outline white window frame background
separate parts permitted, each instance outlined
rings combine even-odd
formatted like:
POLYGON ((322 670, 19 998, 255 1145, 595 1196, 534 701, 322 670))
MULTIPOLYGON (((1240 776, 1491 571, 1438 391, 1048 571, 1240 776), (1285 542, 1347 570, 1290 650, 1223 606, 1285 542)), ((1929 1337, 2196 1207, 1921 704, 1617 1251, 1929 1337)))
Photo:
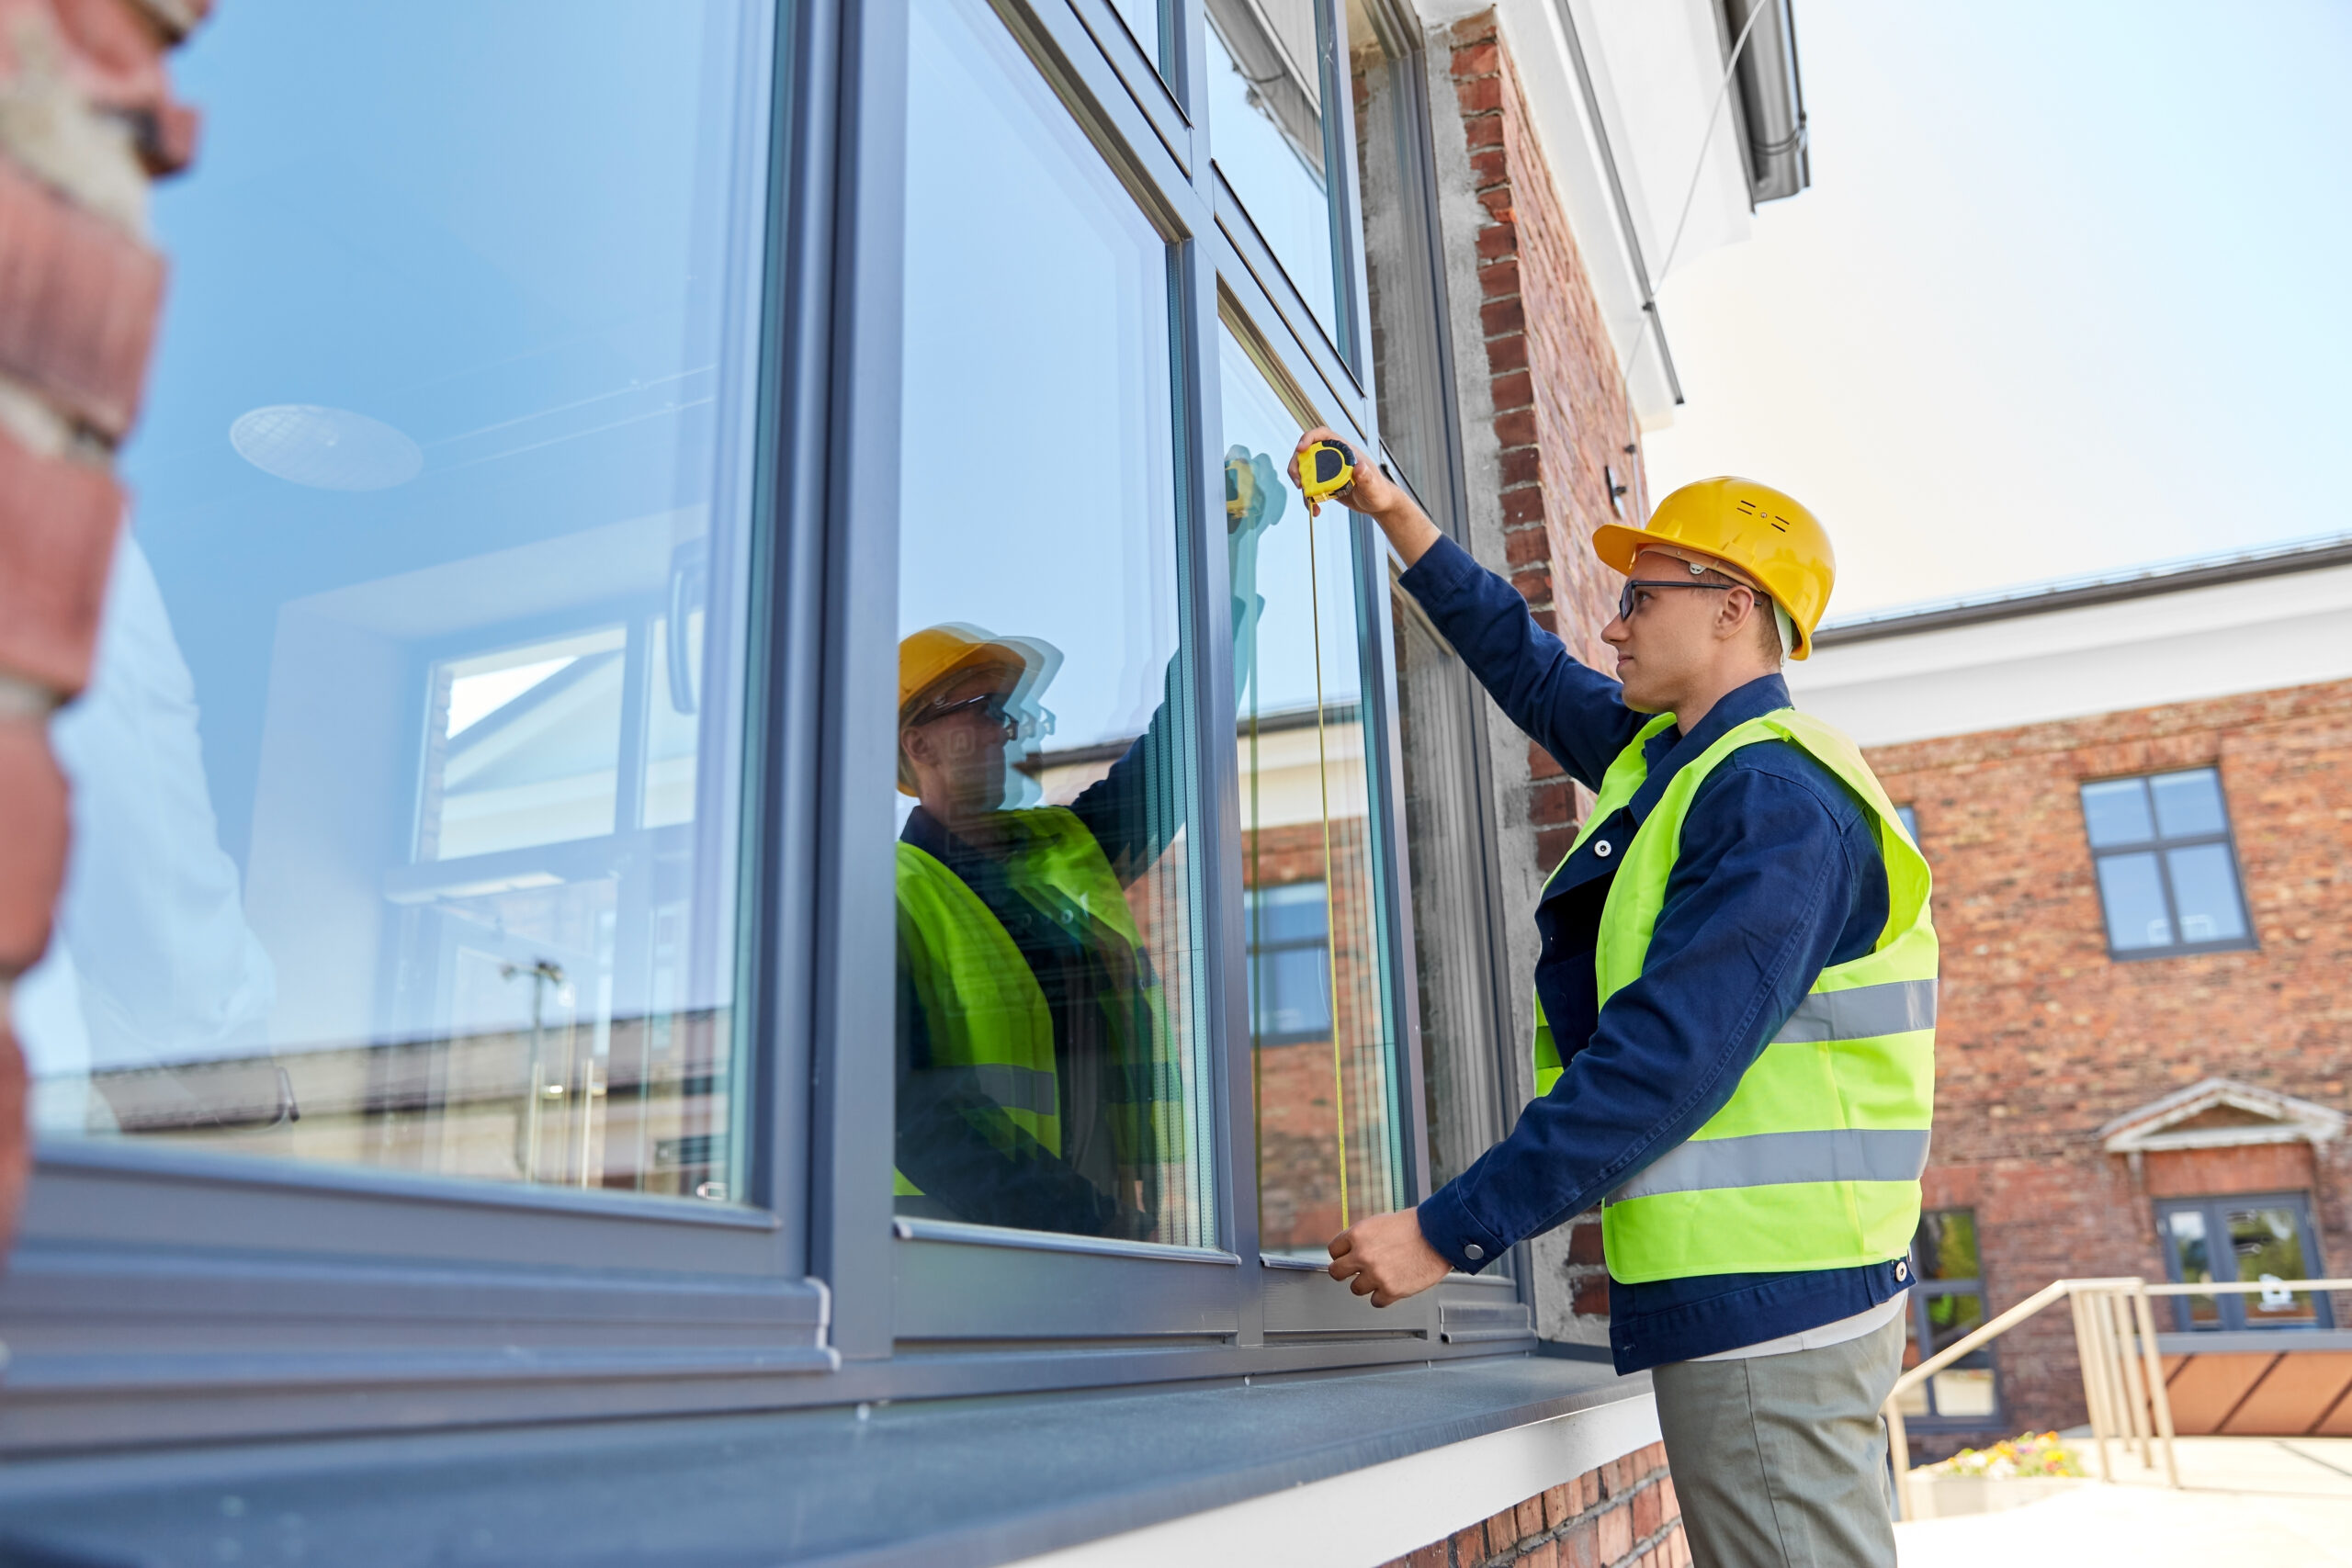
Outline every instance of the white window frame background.
MULTIPOLYGON (((1258 1253, 1238 777, 1224 552, 1188 550, 1187 579, 1206 898, 1204 1011, 1215 1026, 1216 1249, 1190 1249, 896 1220, 891 1212, 893 1066, 867 1026, 895 1008, 891 795, 897 578, 898 477, 899 259, 907 19, 903 0, 775 0, 771 50, 745 51, 742 148, 769 154, 736 199, 767 217, 764 254, 734 257, 746 388, 757 386, 756 445, 732 507, 752 536, 739 1001, 748 1019, 749 1185, 742 1206, 588 1191, 476 1187, 400 1175, 89 1143, 44 1145, 0 1304, 0 1330, 14 1356, 0 1412, 0 1453, 567 1417, 754 1408, 1408 1363, 1531 1348, 1524 1268, 1489 1270, 1379 1312, 1317 1271, 1268 1265, 1258 1253)), ((1343 0, 1324 0, 1322 60, 1335 229, 1346 239, 1335 344, 1275 262, 1210 159, 1207 130, 1185 107, 1206 101, 1203 0, 1169 0, 1165 75, 1105 0, 988 0, 1170 243, 1180 516, 1204 538, 1222 493, 1216 345, 1221 316, 1238 318, 1297 398, 1363 450, 1377 452, 1343 0)), ((1430 1190, 1389 601, 1392 552, 1361 519, 1354 526, 1376 852, 1409 1203, 1430 1190)), ((1438 507, 1461 513, 1458 466, 1438 507)), ((1412 50, 1390 68, 1410 81, 1423 63, 1412 50)), ((1508 1058, 1485 1081, 1515 1082, 1508 1058)))

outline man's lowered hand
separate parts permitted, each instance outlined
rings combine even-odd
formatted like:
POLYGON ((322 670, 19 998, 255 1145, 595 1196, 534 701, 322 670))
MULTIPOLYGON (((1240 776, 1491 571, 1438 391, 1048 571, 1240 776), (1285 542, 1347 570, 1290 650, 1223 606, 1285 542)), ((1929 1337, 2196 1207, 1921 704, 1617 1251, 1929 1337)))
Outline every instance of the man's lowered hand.
POLYGON ((1409 1208, 1395 1213, 1369 1217, 1335 1237, 1328 1247, 1333 1261, 1328 1269, 1332 1278, 1348 1283, 1354 1295, 1370 1296, 1374 1307, 1385 1307, 1442 1281, 1453 1266, 1424 1239, 1416 1210, 1409 1208))

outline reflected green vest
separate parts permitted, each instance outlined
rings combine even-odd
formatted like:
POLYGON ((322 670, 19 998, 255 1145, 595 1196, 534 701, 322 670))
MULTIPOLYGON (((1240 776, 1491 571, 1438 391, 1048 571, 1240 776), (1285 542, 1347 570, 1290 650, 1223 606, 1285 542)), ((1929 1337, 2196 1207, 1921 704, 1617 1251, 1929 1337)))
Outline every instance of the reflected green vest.
MULTIPOLYGON (((901 840, 897 846, 898 940, 928 1028, 933 1070, 959 1074, 971 1099, 987 1107, 985 1122, 1010 1148, 1015 1128, 1057 1155, 1062 1150, 1053 1018, 1042 988, 1006 928, 962 879, 933 855, 901 840)), ((1173 1070, 1161 1059, 1168 1048, 1158 986, 1149 980, 1142 937, 1117 876, 1091 831, 1067 808, 1046 807, 1007 814, 1006 826, 1024 840, 1006 863, 1007 878, 1023 899, 1091 934, 1098 950, 1114 954, 1135 985, 1126 994, 1102 999, 1114 1043, 1114 1140, 1122 1158, 1134 1159, 1152 1114, 1171 1115, 1173 1070)), ((922 1195, 904 1174, 894 1172, 896 1195, 922 1195)))
MULTIPOLYGON (((1930 873, 1858 748, 1836 728, 1791 708, 1737 725, 1676 775, 1633 838, 1604 902, 1595 962, 1600 1002, 1641 975, 1692 798, 1706 776, 1741 746, 1781 739, 1795 743, 1844 781, 1870 807, 1888 880, 1889 919, 1872 953, 1823 970, 1804 1000, 1749 1066, 1729 1102, 1690 1136, 1604 1200, 1603 1240, 1611 1274, 1626 1283, 1725 1273, 1816 1270, 1874 1264, 1903 1256, 1917 1225, 1932 1111, 1938 945, 1929 913, 1930 873)), ((1652 719, 1612 762, 1573 850, 1632 798, 1646 777, 1645 741, 1674 721, 1668 714, 1652 719)), ((1533 1052, 1538 1094, 1549 1093, 1563 1066, 1538 998, 1533 1052)))

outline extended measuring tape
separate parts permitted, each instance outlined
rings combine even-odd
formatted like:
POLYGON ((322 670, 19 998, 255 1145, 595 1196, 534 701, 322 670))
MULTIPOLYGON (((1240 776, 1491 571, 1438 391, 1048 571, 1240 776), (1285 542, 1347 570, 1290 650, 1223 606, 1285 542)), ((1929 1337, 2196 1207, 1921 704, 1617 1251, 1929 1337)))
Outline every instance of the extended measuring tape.
POLYGON ((1337 440, 1318 441, 1301 454, 1299 465, 1301 486, 1311 516, 1317 513, 1320 502, 1354 483, 1357 457, 1351 447, 1337 440))

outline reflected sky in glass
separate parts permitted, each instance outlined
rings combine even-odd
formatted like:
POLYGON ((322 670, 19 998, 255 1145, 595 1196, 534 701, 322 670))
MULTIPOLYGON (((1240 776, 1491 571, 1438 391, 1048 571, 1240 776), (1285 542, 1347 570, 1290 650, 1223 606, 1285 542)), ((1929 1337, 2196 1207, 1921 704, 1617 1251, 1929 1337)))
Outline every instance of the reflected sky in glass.
POLYGON ((117 570, 92 697, 59 718, 56 746, 81 782, 74 864, 55 961, 21 990, 50 1131, 207 1136, 245 1150, 472 1177, 729 1197, 732 1113, 727 1098, 742 532, 737 522, 754 367, 763 107, 744 98, 741 64, 764 26, 740 0, 425 0, 391 9, 240 0, 198 31, 174 67, 183 94, 207 109, 203 158, 156 191, 153 222, 174 274, 143 421, 121 464, 139 503, 117 570))
POLYGON ((1338 318, 1315 12, 1311 0, 1267 0, 1262 6, 1227 0, 1211 6, 1206 37, 1209 121, 1214 159, 1283 268, 1329 335, 1338 338, 1338 318))

